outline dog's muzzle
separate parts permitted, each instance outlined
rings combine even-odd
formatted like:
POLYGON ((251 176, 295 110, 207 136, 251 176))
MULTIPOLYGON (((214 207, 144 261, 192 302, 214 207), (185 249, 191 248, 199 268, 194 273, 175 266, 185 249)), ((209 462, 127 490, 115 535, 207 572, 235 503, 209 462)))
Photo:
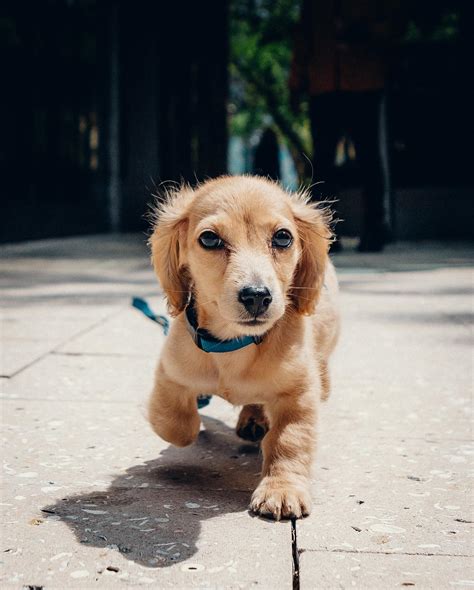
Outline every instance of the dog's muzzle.
POLYGON ((238 294, 238 300, 245 308, 249 315, 255 318, 265 313, 269 307, 272 301, 272 296, 268 288, 264 286, 254 286, 248 286, 241 289, 238 294))

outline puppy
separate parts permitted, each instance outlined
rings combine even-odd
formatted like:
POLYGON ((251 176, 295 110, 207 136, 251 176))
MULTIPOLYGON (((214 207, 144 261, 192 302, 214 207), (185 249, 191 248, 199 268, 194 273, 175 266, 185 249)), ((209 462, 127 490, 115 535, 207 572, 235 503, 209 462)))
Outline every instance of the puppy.
POLYGON ((201 426, 195 398, 201 393, 215 393, 235 405, 243 405, 237 429, 241 436, 255 440, 262 436, 263 468, 262 478, 251 499, 250 507, 255 513, 277 519, 300 517, 309 514, 311 507, 309 480, 315 446, 318 400, 329 395, 328 360, 338 338, 337 283, 334 269, 328 257, 331 234, 328 213, 309 202, 307 194, 285 192, 275 183, 259 177, 237 176, 216 178, 194 189, 183 187, 158 208, 150 243, 154 268, 168 300, 170 311, 175 317, 157 368, 154 387, 149 404, 149 419, 153 429, 162 438, 176 446, 189 446, 197 437, 201 426))

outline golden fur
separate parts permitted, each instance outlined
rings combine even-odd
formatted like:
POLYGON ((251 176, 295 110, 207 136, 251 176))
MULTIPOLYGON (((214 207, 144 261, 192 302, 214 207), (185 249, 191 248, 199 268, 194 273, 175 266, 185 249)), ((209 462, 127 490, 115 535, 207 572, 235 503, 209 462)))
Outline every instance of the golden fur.
POLYGON ((242 433, 249 421, 259 424, 266 433, 262 441, 263 461, 262 478, 251 499, 251 509, 256 513, 277 518, 302 517, 310 512, 309 476, 316 444, 315 433, 319 399, 329 395, 328 359, 337 341, 339 326, 337 306, 337 281, 328 253, 331 236, 326 211, 311 204, 305 194, 284 192, 277 184, 262 178, 238 176, 216 178, 193 190, 185 187, 173 193, 159 209, 150 242, 154 267, 168 300, 170 311, 176 317, 162 352, 149 405, 149 419, 155 433, 176 446, 189 446, 196 438, 201 427, 195 397, 202 392, 213 392, 235 405, 244 405, 237 429, 242 433), (229 339, 244 335, 264 335, 263 342, 233 352, 209 354, 198 349, 188 333, 183 311, 192 291, 200 324, 218 338, 229 339), (242 306, 237 297, 238 290, 255 281, 268 286, 273 298, 263 325, 242 326, 242 306), (198 242, 199 234, 211 229, 226 241, 226 247, 221 250, 205 250, 198 242), (272 248, 272 234, 281 227, 293 234, 293 244, 287 249, 272 248))

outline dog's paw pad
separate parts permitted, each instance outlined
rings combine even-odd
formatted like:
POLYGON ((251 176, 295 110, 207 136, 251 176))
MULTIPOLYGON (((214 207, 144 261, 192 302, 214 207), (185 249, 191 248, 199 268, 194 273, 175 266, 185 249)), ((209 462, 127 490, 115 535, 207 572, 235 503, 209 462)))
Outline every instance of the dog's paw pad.
POLYGON ((241 426, 237 431, 237 435, 242 439, 254 442, 258 442, 263 439, 267 431, 267 430, 263 425, 259 424, 252 418, 247 421, 248 422, 241 426))
POLYGON ((285 484, 276 482, 269 478, 262 481, 253 494, 251 499, 250 508, 254 513, 267 518, 272 518, 276 520, 295 518, 301 518, 308 515, 311 510, 311 500, 309 492, 304 486, 299 487, 291 484, 285 484))

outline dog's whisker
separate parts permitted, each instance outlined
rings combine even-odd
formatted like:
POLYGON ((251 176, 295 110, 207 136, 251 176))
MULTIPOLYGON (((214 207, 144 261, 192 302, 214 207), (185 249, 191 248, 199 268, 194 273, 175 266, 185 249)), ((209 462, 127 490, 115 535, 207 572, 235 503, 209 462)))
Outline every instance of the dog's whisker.
POLYGON ((307 300, 308 301, 313 301, 313 298, 305 297, 301 295, 298 295, 298 298, 307 300))
POLYGON ((204 302, 198 301, 198 305, 203 306, 208 305, 208 304, 213 302, 214 301, 212 298, 211 300, 205 301, 204 302))
POLYGON ((320 287, 305 287, 291 286, 290 288, 291 290, 295 289, 308 290, 320 290, 320 287))

